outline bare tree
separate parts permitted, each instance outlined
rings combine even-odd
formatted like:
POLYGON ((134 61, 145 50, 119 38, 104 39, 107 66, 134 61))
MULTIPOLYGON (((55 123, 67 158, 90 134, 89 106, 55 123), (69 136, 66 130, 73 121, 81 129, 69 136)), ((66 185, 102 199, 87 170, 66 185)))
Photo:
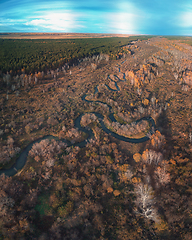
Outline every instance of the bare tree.
POLYGON ((170 182, 170 175, 171 174, 167 173, 166 169, 166 165, 164 164, 165 165, 161 167, 157 167, 157 168, 154 173, 155 173, 155 177, 157 181, 156 182, 156 186, 158 187, 166 184, 170 182))
POLYGON ((93 63, 91 63, 91 66, 93 70, 96 70, 97 69, 97 65, 93 63))
POLYGON ((163 160, 163 156, 160 152, 156 152, 152 150, 148 150, 147 148, 147 150, 143 152, 142 157, 143 161, 149 164, 153 164, 158 165, 163 160))
POLYGON ((136 204, 137 208, 136 213, 137 213, 141 215, 150 220, 157 221, 158 221, 158 218, 156 210, 154 207, 154 203, 153 191, 151 186, 145 185, 142 182, 135 187, 135 193, 137 197, 136 200, 136 204))
POLYGON ((35 75, 35 84, 37 84, 38 80, 38 79, 35 75))

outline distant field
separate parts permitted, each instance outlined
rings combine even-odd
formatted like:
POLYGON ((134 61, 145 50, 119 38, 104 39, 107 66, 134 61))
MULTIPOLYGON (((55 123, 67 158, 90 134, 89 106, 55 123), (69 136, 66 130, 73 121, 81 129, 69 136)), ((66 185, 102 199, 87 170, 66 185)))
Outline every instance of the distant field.
POLYGON ((191 36, 162 36, 170 40, 191 40, 192 38, 191 36))
POLYGON ((192 46, 192 38, 188 39, 187 39, 183 41, 182 42, 187 44, 191 46, 192 46))
POLYGON ((188 36, 166 36, 167 39, 172 40, 178 40, 183 43, 185 43, 191 46, 192 46, 192 37, 188 36))
POLYGON ((127 37, 132 36, 134 35, 126 34, 108 34, 90 33, 0 33, 0 38, 7 39, 60 39, 79 38, 95 38, 112 37, 127 37))

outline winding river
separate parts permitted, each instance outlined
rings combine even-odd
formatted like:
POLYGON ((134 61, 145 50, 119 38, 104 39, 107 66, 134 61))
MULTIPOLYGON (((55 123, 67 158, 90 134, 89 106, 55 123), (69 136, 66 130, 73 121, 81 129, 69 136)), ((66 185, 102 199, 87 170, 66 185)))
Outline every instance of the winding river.
MULTIPOLYGON (((59 138, 51 135, 49 135, 41 138, 30 143, 22 152, 16 160, 16 161, 13 165, 13 166, 8 169, 1 169, 0 171, 0 175, 4 174, 8 176, 12 176, 16 174, 17 172, 23 168, 27 160, 27 156, 33 145, 34 144, 39 142, 45 139, 49 139, 49 140, 53 139, 62 141, 59 138)), ((95 114, 99 121, 101 128, 108 134, 122 141, 134 143, 140 143, 148 140, 150 139, 146 136, 141 138, 128 138, 117 134, 113 132, 106 127, 104 123, 104 118, 102 114, 95 112, 89 112, 95 114)), ((79 131, 83 131, 84 132, 88 135, 87 139, 83 140, 82 142, 71 144, 72 143, 63 139, 64 143, 65 141, 69 147, 72 146, 79 146, 80 148, 85 147, 87 143, 90 139, 94 137, 94 133, 93 133, 92 129, 86 127, 82 127, 80 123, 81 119, 84 114, 81 114, 75 121, 74 125, 79 131)), ((125 73, 123 77, 124 79, 125 80, 120 80, 115 74, 114 77, 118 80, 116 81, 112 80, 108 75, 108 79, 109 79, 115 83, 115 85, 116 89, 113 89, 109 87, 109 86, 105 84, 106 87, 111 91, 120 91, 119 87, 117 83, 121 81, 126 81, 125 78, 125 73)), ((150 117, 146 117, 136 121, 136 124, 137 123, 142 120, 146 120, 152 123, 152 127, 150 131, 150 133, 152 133, 154 127, 155 130, 155 124, 154 120, 150 117)), ((112 107, 106 103, 104 104, 108 106, 110 113, 109 117, 111 121, 116 122, 116 120, 114 117, 114 113, 112 113, 112 107)), ((87 95, 86 94, 82 96, 82 100, 88 102, 93 102, 104 103, 100 101, 96 101, 88 100, 86 99, 87 95)), ((98 85, 97 87, 96 85, 94 94, 98 93, 98 85)), ((122 65, 126 60, 121 63, 122 65)), ((120 66, 119 68, 119 73, 120 71, 120 66)))

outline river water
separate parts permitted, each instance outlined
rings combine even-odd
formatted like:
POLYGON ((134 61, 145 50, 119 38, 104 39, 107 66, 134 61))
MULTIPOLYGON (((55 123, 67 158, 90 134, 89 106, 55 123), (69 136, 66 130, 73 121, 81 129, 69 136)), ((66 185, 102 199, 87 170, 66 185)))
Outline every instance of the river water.
MULTIPOLYGON (((21 153, 17 159, 13 166, 8 169, 1 169, 0 171, 0 175, 4 174, 8 176, 12 176, 16 174, 17 172, 23 168, 27 160, 28 155, 33 145, 34 144, 40 142, 41 140, 48 139, 50 140, 53 139, 62 141, 60 139, 54 136, 50 135, 48 135, 30 143, 21 153)), ((141 138, 128 138, 117 134, 113 132, 106 127, 104 123, 104 118, 102 114, 95 112, 89 112, 95 114, 99 121, 101 127, 103 131, 104 131, 108 134, 122 141, 134 143, 140 143, 148 140, 150 139, 146 136, 141 138)), ((92 138, 94 138, 94 134, 92 130, 92 129, 86 127, 82 127, 80 123, 81 119, 84 114, 82 114, 76 119, 75 120, 74 125, 79 131, 83 131, 84 132, 88 135, 87 139, 83 140, 82 142, 78 143, 70 144, 72 143, 63 139, 64 143, 65 141, 69 147, 72 146, 78 146, 81 148, 85 147, 88 141, 92 138)), ((118 84, 118 82, 122 81, 126 81, 125 77, 125 73, 123 77, 124 79, 125 80, 121 80, 115 75, 114 75, 117 80, 118 81, 114 81, 116 89, 111 89, 108 85, 104 85, 111 91, 120 91, 118 84)), ((136 123, 137 123, 142 120, 146 120, 152 123, 152 127, 150 131, 151 134, 152 132, 153 127, 155 130, 155 124, 154 120, 150 117, 146 117, 136 121, 136 123)), ((95 102, 104 103, 100 101, 94 101, 88 100, 86 99, 87 95, 85 94, 82 98, 83 101, 90 102, 95 102)), ((115 122, 116 120, 113 113, 109 115, 110 120, 115 122)), ((112 107, 105 103, 104 104, 108 106, 108 107, 111 113, 112 111, 112 107)), ((98 85, 97 87, 96 85, 94 94, 98 93, 98 85)), ((112 81, 113 81, 109 76, 107 77, 112 81)), ((119 68, 119 73, 120 71, 120 66, 119 68)))

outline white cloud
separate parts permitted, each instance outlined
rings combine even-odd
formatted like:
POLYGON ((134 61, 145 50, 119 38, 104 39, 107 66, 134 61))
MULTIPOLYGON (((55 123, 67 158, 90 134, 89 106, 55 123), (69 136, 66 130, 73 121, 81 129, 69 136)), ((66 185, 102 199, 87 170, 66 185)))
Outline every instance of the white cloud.
POLYGON ((106 18, 109 29, 113 30, 113 32, 120 33, 134 33, 136 29, 134 22, 135 17, 134 14, 128 13, 110 13, 108 14, 107 14, 106 18))
POLYGON ((39 29, 44 29, 42 28, 58 31, 71 31, 74 29, 78 28, 82 28, 83 26, 78 23, 78 20, 79 14, 72 13, 70 12, 59 13, 55 13, 49 12, 51 13, 47 13, 43 16, 35 17, 37 18, 27 22, 26 25, 38 26, 39 29))
POLYGON ((119 33, 135 34, 139 34, 140 33, 140 29, 144 22, 147 17, 145 12, 137 7, 136 6, 135 4, 127 1, 122 0, 118 0, 116 3, 116 11, 108 13, 105 15, 104 20, 108 28, 108 32, 119 33))
MULTIPOLYGON (((48 31, 52 32, 56 31, 73 32, 97 32, 120 33, 138 34, 146 22, 145 20, 149 18, 145 12, 126 0, 111 1, 110 11, 106 11, 106 7, 103 9, 97 2, 93 2, 90 7, 85 6, 86 0, 83 0, 77 4, 72 1, 67 0, 65 1, 50 1, 46 6, 45 1, 35 1, 36 4, 26 4, 19 10, 20 4, 13 9, 7 9, 3 16, 0 12, 0 23, 8 28, 13 25, 16 29, 19 28, 29 29, 29 31, 48 31), (13 19, 7 19, 7 16, 9 16, 13 19), (97 7, 95 11, 93 5, 97 7)), ((102 4, 109 4, 111 0, 102 0, 102 4)), ((27 0, 31 3, 33 0, 27 0)))
POLYGON ((5 18, 7 19, 1 18, 0 19, 0 23, 2 23, 2 25, 14 25, 20 23, 18 24, 22 23, 25 23, 26 21, 22 19, 13 19, 5 18))
POLYGON ((180 20, 180 25, 183 27, 192 27, 192 9, 191 11, 187 11, 181 15, 180 19, 181 21, 180 20))

